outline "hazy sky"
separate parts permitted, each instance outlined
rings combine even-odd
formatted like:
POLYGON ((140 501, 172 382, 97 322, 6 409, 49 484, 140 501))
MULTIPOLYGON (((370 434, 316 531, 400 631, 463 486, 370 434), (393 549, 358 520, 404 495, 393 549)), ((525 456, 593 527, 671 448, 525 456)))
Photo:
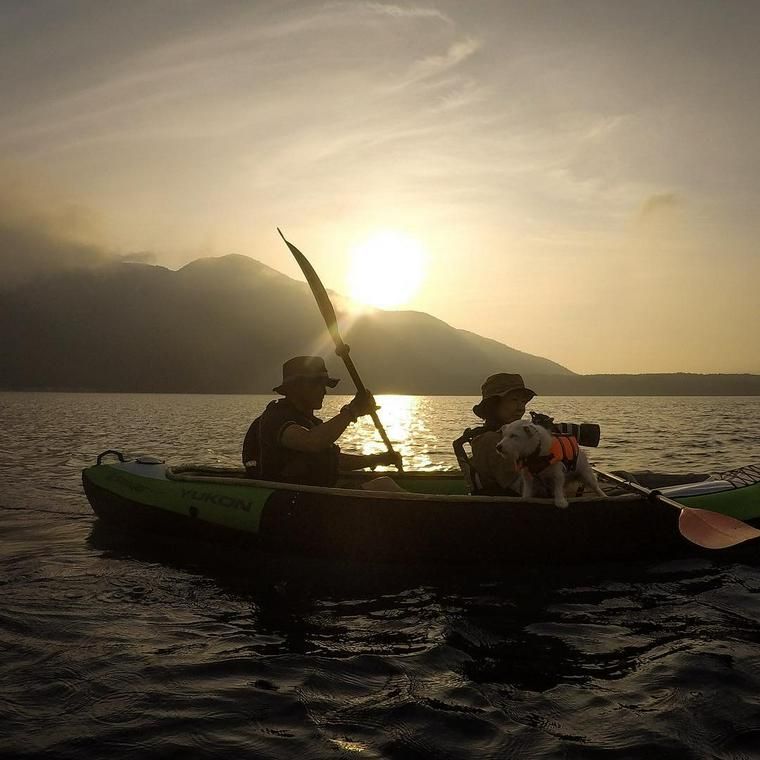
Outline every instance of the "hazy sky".
POLYGON ((389 3, 375 2, 45 2, 1 0, 0 7, 0 150, 5 178, 0 191, 17 215, 40 208, 60 230, 120 253, 153 251, 159 263, 175 266, 198 256, 242 252, 294 276, 298 273, 274 230, 278 225, 307 253, 329 287, 344 291, 349 248, 384 228, 412 235, 429 253, 427 278, 410 306, 582 372, 760 371, 760 1, 599 0, 389 3))

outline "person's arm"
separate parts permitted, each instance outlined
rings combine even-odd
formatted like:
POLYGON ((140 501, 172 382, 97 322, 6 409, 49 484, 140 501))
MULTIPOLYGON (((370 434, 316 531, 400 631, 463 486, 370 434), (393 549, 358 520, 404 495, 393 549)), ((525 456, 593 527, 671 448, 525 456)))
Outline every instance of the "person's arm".
POLYGON ((401 463, 401 455, 397 452, 382 452, 382 453, 366 455, 354 455, 341 453, 339 457, 339 469, 343 471, 348 471, 383 465, 395 466, 401 463))
POLYGON ((324 451, 330 448, 353 420, 352 416, 343 408, 338 415, 320 425, 308 429, 294 422, 287 425, 280 435, 280 441, 284 447, 297 451, 313 453, 324 451))
POLYGON ((377 408, 371 393, 357 394, 351 402, 343 407, 337 415, 329 420, 310 429, 294 423, 287 425, 280 435, 280 443, 287 448, 298 451, 313 453, 324 451, 330 448, 343 433, 350 423, 355 422, 358 417, 369 414, 377 408))

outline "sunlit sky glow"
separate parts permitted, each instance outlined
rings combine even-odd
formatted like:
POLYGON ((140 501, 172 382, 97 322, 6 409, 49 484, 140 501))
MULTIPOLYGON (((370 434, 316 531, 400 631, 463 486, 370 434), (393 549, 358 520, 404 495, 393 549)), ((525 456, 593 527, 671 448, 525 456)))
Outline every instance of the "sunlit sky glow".
POLYGON ((345 293, 361 303, 383 308, 399 307, 405 305, 417 294, 427 274, 426 253, 418 240, 394 230, 382 230, 372 234, 360 243, 350 248, 345 293))
POLYGON ((199 256, 243 252, 295 277, 299 274, 276 233, 276 225, 308 255, 329 288, 345 290, 357 246, 383 231, 396 231, 419 244, 426 257, 425 276, 407 306, 585 372, 760 371, 760 149, 756 131, 760 120, 760 4, 741 0, 466 2, 387 3, 381 2, 47 2, 8 0, 0 8, 0 142, 4 176, 0 196, 42 211, 68 233, 122 254, 150 252, 156 262, 174 267, 199 256))

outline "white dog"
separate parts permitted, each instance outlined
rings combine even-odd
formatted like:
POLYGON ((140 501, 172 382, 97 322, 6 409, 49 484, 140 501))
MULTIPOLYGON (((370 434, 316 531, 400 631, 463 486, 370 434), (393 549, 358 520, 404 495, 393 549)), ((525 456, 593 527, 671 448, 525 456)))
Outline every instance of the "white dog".
POLYGON ((588 485, 598 496, 606 496, 600 486, 585 454, 580 448, 574 438, 552 435, 547 429, 523 420, 519 420, 501 427, 502 437, 496 448, 502 456, 509 454, 514 458, 522 476, 522 498, 532 498, 535 477, 547 483, 553 492, 555 506, 563 508, 568 506, 565 490, 566 483, 574 481, 588 485))

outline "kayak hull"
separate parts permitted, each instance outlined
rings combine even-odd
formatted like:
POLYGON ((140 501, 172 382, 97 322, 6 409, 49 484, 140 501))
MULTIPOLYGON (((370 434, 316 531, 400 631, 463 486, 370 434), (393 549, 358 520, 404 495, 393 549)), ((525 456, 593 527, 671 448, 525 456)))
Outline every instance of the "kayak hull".
POLYGON ((557 509, 551 501, 493 497, 473 497, 456 493, 456 476, 423 476, 409 481, 414 488, 436 488, 444 493, 376 492, 353 488, 329 489, 245 480, 234 470, 176 472, 162 464, 143 465, 133 462, 92 466, 83 471, 84 490, 95 513, 106 522, 153 533, 188 536, 233 545, 245 552, 266 551, 353 560, 500 564, 600 562, 680 556, 701 552, 682 537, 678 530, 679 511, 636 496, 574 499, 567 509, 557 509))

